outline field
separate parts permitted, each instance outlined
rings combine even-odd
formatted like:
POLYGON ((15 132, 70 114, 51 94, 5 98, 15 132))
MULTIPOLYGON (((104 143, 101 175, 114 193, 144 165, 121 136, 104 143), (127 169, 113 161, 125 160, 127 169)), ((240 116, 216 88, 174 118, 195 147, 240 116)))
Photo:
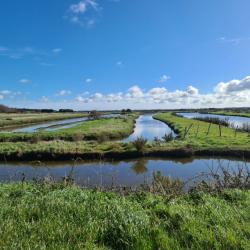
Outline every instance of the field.
POLYGON ((28 184, 22 183, 18 184, 0 184, 0 201, 1 205, 0 220, 0 228, 1 234, 0 245, 2 249, 115 249, 221 249, 249 249, 250 221, 250 192, 242 190, 225 190, 219 193, 198 192, 171 197, 146 193, 133 193, 126 196, 114 193, 89 190, 83 190, 73 185, 28 184))
POLYGON ((225 149, 223 150, 232 149, 249 149, 250 145, 250 137, 248 133, 244 132, 238 132, 236 133, 233 129, 222 126, 215 124, 210 124, 206 122, 192 119, 188 119, 180 117, 170 113, 160 113, 154 116, 155 118, 164 122, 170 125, 179 135, 181 141, 186 143, 191 146, 195 149, 225 149))
POLYGON ((102 141, 107 140, 120 139, 130 135, 133 131, 134 123, 137 115, 126 116, 128 117, 114 118, 104 118, 91 121, 87 121, 75 126, 71 128, 62 129, 55 131, 43 131, 32 133, 0 133, 0 142, 14 142, 27 141, 31 142, 36 141, 43 141, 58 140, 71 141, 94 140, 98 140, 102 141))
POLYGON ((12 113, 8 114, 4 113, 0 113, 0 128, 7 127, 12 127, 39 123, 43 122, 59 120, 84 117, 88 114, 85 113, 26 113, 22 114, 18 113, 12 113))

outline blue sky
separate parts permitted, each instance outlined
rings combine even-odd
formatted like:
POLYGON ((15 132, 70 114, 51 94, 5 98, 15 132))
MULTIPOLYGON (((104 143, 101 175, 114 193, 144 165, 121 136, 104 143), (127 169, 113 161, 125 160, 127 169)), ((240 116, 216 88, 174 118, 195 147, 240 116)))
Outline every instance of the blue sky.
POLYGON ((206 1, 192 0, 54 0, 14 0, 1 2, 0 13, 0 103, 17 107, 35 107, 87 109, 136 108, 167 108, 200 107, 245 106, 250 105, 250 29, 249 0, 212 0, 206 1))

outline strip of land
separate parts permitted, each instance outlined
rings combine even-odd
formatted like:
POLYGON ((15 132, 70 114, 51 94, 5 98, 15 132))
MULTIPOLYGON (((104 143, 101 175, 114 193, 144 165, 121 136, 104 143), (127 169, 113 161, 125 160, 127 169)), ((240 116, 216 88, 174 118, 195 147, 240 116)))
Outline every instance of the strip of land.
POLYGON ((80 124, 78 124, 70 128, 61 129, 54 131, 41 131, 33 133, 0 133, 0 142, 27 142, 50 141, 55 140, 72 141, 95 140, 102 141, 109 140, 120 139, 124 138, 128 136, 132 133, 134 128, 135 120, 138 116, 136 115, 130 115, 125 117, 109 118, 104 118, 90 121, 86 121, 80 124))
POLYGON ((61 120, 77 118, 85 117, 88 115, 85 113, 26 113, 22 114, 18 113, 12 113, 8 114, 4 113, 0 113, 0 128, 10 128, 20 126, 36 124, 44 122, 61 120))

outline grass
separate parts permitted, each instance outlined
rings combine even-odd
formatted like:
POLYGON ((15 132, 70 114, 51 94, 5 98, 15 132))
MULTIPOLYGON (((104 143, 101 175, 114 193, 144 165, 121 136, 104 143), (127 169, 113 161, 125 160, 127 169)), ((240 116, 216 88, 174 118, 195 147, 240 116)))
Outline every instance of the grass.
POLYGON ((38 123, 43 122, 59 120, 75 118, 78 118, 86 116, 88 114, 80 113, 30 113, 26 113, 22 114, 18 113, 12 113, 8 114, 4 113, 0 113, 0 128, 12 127, 21 126, 25 125, 38 123))
POLYGON ((17 184, 0 184, 0 201, 1 205, 0 216, 0 249, 150 249, 242 249, 249 249, 250 223, 250 191, 238 190, 225 190, 219 193, 212 194, 200 192, 185 194, 170 199, 166 197, 153 195, 149 193, 140 193, 123 196, 113 193, 81 189, 73 185, 68 186, 62 185, 15 183, 17 184))
POLYGON ((125 118, 104 118, 91 121, 87 121, 73 127, 65 129, 61 129, 56 131, 42 131, 34 133, 0 133, 0 142, 5 142, 32 141, 30 142, 57 140, 73 141, 90 140, 100 140, 101 142, 106 140, 119 139, 129 136, 133 132, 136 115, 132 115, 125 118))
POLYGON ((232 149, 249 149, 250 145, 250 138, 247 133, 241 132, 236 132, 232 129, 221 125, 221 133, 220 130, 220 126, 215 124, 210 124, 206 122, 193 119, 189 119, 177 116, 173 114, 169 113, 159 113, 154 116, 155 118, 167 123, 176 131, 178 132, 181 142, 186 144, 196 149, 225 149, 223 150, 232 149))

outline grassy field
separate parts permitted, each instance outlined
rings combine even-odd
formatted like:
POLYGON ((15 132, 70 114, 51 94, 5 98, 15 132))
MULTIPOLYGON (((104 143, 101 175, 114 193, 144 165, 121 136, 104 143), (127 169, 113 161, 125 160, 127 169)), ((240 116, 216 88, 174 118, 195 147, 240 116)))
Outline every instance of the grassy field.
POLYGON ((250 191, 228 190, 212 194, 201 192, 180 195, 174 198, 146 193, 140 193, 123 196, 114 193, 83 190, 75 186, 17 183, 19 184, 0 184, 0 201, 1 205, 0 218, 0 249, 7 249, 139 249, 171 249, 175 250, 182 249, 238 249, 250 249, 249 239, 250 231, 250 191))
POLYGON ((0 113, 0 128, 12 127, 21 126, 29 124, 33 124, 43 122, 59 120, 84 117, 88 114, 84 113, 23 113, 12 113, 8 114, 4 113, 0 113))
POLYGON ((55 140, 75 141, 90 140, 98 140, 102 141, 116 139, 120 139, 129 136, 133 132, 135 120, 137 118, 137 114, 119 118, 104 118, 91 121, 87 121, 75 126, 70 128, 53 131, 43 131, 32 133, 0 133, 0 141, 4 142, 32 141, 31 142, 55 140))
POLYGON ((233 129, 221 126, 221 135, 219 125, 206 123, 207 122, 190 119, 179 117, 170 113, 159 113, 154 116, 155 118, 167 123, 178 133, 181 141, 191 146, 196 149, 202 149, 207 148, 216 149, 220 148, 225 150, 230 149, 250 149, 250 136, 245 132, 238 132, 236 133, 233 129), (185 134, 188 129, 188 131, 185 136, 185 134))

